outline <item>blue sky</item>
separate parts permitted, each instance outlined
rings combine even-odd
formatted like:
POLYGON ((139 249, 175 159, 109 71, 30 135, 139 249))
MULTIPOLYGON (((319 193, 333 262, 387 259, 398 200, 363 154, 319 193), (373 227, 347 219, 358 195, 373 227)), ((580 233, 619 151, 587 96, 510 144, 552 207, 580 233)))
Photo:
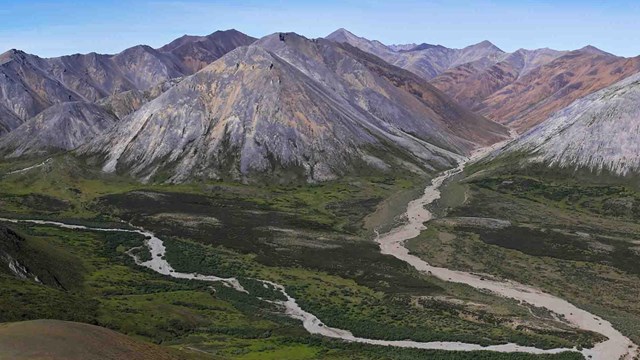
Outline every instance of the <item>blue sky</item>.
POLYGON ((342 26, 358 35, 388 43, 428 42, 453 47, 462 47, 487 39, 506 51, 512 51, 522 47, 529 48, 549 47, 562 50, 578 48, 590 44, 617 55, 628 56, 640 56, 640 0, 614 0, 606 1, 584 0, 522 0, 518 1, 492 0, 465 1, 455 0, 418 1, 414 0, 385 1, 361 0, 286 1, 282 0, 256 1, 145 0, 136 1, 103 0, 99 1, 14 1, 0 0, 0 52, 14 47, 42 56, 50 56, 90 52, 113 53, 140 43, 158 47, 183 34, 206 35, 216 30, 234 28, 256 37, 279 31, 294 31, 309 37, 324 36, 342 26))

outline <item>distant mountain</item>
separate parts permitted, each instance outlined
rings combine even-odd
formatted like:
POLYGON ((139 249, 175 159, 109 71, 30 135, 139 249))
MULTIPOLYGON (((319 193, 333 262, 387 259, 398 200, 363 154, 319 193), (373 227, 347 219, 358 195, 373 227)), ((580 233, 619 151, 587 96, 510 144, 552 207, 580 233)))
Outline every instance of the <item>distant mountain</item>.
POLYGON ((570 52, 552 61, 531 70, 511 83, 488 96, 481 102, 470 108, 475 111, 503 124, 507 124, 520 131, 524 131, 547 119, 552 113, 567 106, 576 99, 592 93, 640 71, 640 57, 632 58, 620 58, 607 53, 591 50, 578 50, 570 52))
POLYGON ((444 46, 440 45, 434 45, 425 43, 421 43, 421 44, 413 46, 413 47, 406 49, 401 49, 399 50, 400 52, 405 51, 416 51, 425 50, 433 48, 441 48, 444 46))
POLYGON ((410 44, 397 44, 387 45, 387 47, 393 51, 399 52, 397 51, 408 51, 413 49, 418 46, 418 44, 412 43, 410 44))
POLYGON ((94 103, 84 101, 64 102, 53 105, 47 108, 34 117, 24 122, 19 122, 15 129, 5 136, 0 137, 0 156, 9 157, 40 155, 71 150, 89 141, 108 130, 119 120, 139 109, 144 104, 154 99, 182 80, 182 78, 175 78, 156 85, 144 91, 136 90, 130 90, 103 98, 94 103))
POLYGON ((489 118, 514 128, 521 132, 543 121, 551 114, 581 97, 603 88, 640 71, 640 57, 629 59, 618 57, 591 46, 570 52, 547 49, 526 50, 521 49, 511 53, 505 53, 487 40, 462 49, 453 49, 427 43, 389 46, 357 36, 344 29, 340 29, 327 36, 329 40, 348 44, 375 55, 394 65, 410 71, 428 80, 436 87, 464 106, 489 118))
POLYGON ((144 90, 150 87, 173 78, 189 75, 240 45, 248 45, 256 39, 232 30, 216 32, 208 36, 181 38, 159 49, 154 49, 148 46, 140 45, 127 49, 117 55, 87 54, 78 54, 46 59, 17 50, 12 50, 0 55, 0 135, 13 129, 52 105, 70 101, 86 101, 93 102, 113 94, 133 90, 144 90))
POLYGON ((12 50, 0 55, 0 106, 3 116, 0 120, 1 127, 10 131, 22 122, 34 116, 55 103, 66 101, 80 101, 82 97, 50 76, 36 64, 36 57, 17 50, 12 50))
POLYGON ((185 74, 191 74, 200 70, 209 64, 235 48, 251 44, 258 39, 249 36, 234 29, 223 31, 217 31, 207 36, 193 36, 185 35, 158 49, 159 51, 170 53, 179 59, 185 69, 185 74))
POLYGON ((505 54, 494 64, 487 67, 486 64, 468 63, 451 68, 430 81, 434 86, 451 96, 460 103, 470 108, 474 108, 491 95, 537 68, 552 61, 567 53, 560 51, 545 49, 530 50, 520 49, 513 53, 505 54))
POLYGON ((636 74, 611 86, 576 101, 556 113, 543 123, 533 128, 506 149, 506 153, 525 153, 534 161, 540 161, 552 165, 575 168, 582 167, 597 171, 606 170, 621 175, 632 173, 640 173, 640 74, 636 74))
POLYGON ((326 36, 326 39, 340 43, 345 43, 377 56, 391 63, 390 58, 394 56, 395 51, 380 42, 376 40, 370 40, 357 36, 343 28, 341 28, 326 36))
POLYGON ((117 122, 117 118, 102 107, 91 103, 77 101, 79 102, 67 102, 53 105, 0 139, 0 154, 10 157, 15 157, 25 155, 45 154, 51 152, 74 149, 108 130, 117 122))
POLYGON ((341 43, 346 43, 377 56, 394 65, 410 71, 428 80, 433 78, 450 68, 467 63, 474 62, 479 66, 491 66, 505 53, 487 40, 461 49, 451 49, 440 45, 420 44, 407 49, 406 47, 388 47, 380 42, 366 39, 355 35, 344 29, 339 29, 327 36, 326 39, 341 43))
POLYGON ((262 38, 253 45, 236 49, 192 76, 185 79, 123 120, 111 131, 79 149, 79 153, 103 160, 104 170, 130 173, 143 179, 179 182, 197 178, 229 178, 247 180, 266 177, 278 181, 297 179, 320 181, 365 170, 384 172, 399 167, 421 172, 447 168, 480 144, 498 141, 506 136, 505 128, 465 110, 422 79, 353 47, 322 39, 310 40, 292 33, 279 33, 262 38))

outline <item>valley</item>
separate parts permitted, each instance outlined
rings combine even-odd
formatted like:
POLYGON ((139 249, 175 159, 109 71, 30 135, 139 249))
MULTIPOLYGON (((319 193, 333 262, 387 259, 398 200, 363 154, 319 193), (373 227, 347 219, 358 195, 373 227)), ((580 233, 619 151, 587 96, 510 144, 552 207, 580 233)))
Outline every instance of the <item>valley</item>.
POLYGON ((165 359, 406 360, 411 359, 640 360, 640 103, 640 56, 622 57, 587 44, 569 49, 502 47, 476 36, 459 48, 424 42, 388 44, 339 29, 322 38, 276 31, 255 37, 233 29, 198 35, 149 39, 154 45, 134 45, 109 54, 91 53, 43 57, 13 48, 0 56, 0 359, 31 360, 165 359))
MULTIPOLYGON (((501 309, 495 316, 506 319, 512 317, 529 318, 529 310, 516 302, 495 299, 490 295, 477 292, 465 287, 449 286, 441 282, 427 279, 423 276, 406 270, 401 262, 390 261, 380 254, 377 246, 366 240, 358 240, 355 234, 347 235, 342 231, 335 233, 326 231, 331 228, 340 229, 344 226, 339 223, 309 226, 314 222, 306 224, 300 220, 290 220, 285 216, 281 215, 280 233, 276 233, 276 238, 286 237, 288 233, 294 232, 295 236, 290 240, 278 239, 276 254, 272 245, 255 248, 259 243, 270 240, 243 242, 239 240, 248 235, 257 240, 270 234, 260 229, 259 217, 254 218, 258 221, 256 229, 248 233, 246 221, 235 226, 219 214, 210 214, 211 208, 206 205, 206 198, 195 196, 190 200, 187 190, 181 198, 191 205, 187 208, 176 208, 177 198, 165 203, 161 200, 170 199, 171 194, 148 188, 145 190, 131 190, 126 202, 121 202, 116 195, 106 196, 104 200, 97 202, 101 208, 112 208, 111 212, 123 218, 125 224, 115 218, 94 218, 89 212, 83 215, 76 210, 67 210, 67 221, 78 224, 86 224, 92 227, 101 225, 106 228, 118 228, 129 222, 151 228, 168 237, 164 244, 167 250, 164 261, 168 261, 178 271, 199 273, 224 277, 238 277, 239 284, 251 294, 245 294, 223 285, 214 285, 216 290, 214 299, 219 298, 218 302, 232 301, 225 308, 237 308, 237 316, 257 307, 264 308, 267 304, 258 299, 249 301, 252 293, 264 299, 273 298, 275 302, 284 300, 275 289, 268 291, 258 284, 252 284, 251 278, 265 279, 285 285, 287 293, 296 298, 301 308, 314 314, 326 324, 322 331, 326 331, 330 327, 348 329, 357 337, 369 337, 377 340, 371 342, 379 344, 400 344, 411 347, 411 343, 396 342, 409 337, 416 341, 414 346, 421 347, 420 342, 441 341, 446 342, 426 346, 440 349, 452 347, 461 350, 466 348, 452 343, 448 346, 446 341, 457 338, 462 342, 472 341, 487 346, 499 339, 508 339, 524 345, 523 349, 535 344, 544 348, 552 348, 564 343, 571 332, 564 334, 564 330, 553 335, 527 335, 523 332, 511 330, 503 325, 490 325, 496 328, 496 335, 502 332, 495 340, 488 338, 475 338, 476 321, 470 323, 457 315, 452 316, 447 308, 454 305, 454 314, 463 309, 463 313, 472 314, 480 310, 467 305, 463 308, 447 299, 463 299, 461 304, 491 301, 494 311, 501 309), (411 298, 417 299, 418 295, 432 297, 442 310, 415 310, 407 311, 406 307, 411 298), (162 216, 163 221, 157 222, 154 215, 130 217, 126 209, 115 210, 124 206, 132 207, 132 214, 139 214, 135 206, 146 209, 153 209, 162 216), (186 211, 193 213, 188 218, 197 225, 186 225, 184 221, 186 215, 176 216, 186 211), (362 260, 354 262, 339 258, 352 253, 362 260), (334 258, 336 262, 318 261, 318 251, 328 254, 320 258, 327 259, 334 258), (221 232, 215 230, 220 223, 231 226, 228 230, 221 232), (455 333, 447 333, 445 323, 456 328, 455 333), (299 267, 290 267, 296 257, 300 257, 299 267), (455 335, 468 326, 469 335, 455 335), (210 234, 216 234, 222 239, 230 239, 220 243, 210 234), (287 248, 296 249, 295 253, 288 252, 282 253, 287 248), (300 243, 300 234, 306 234, 304 242, 300 243), (424 327, 415 327, 416 323, 430 324, 424 327), (323 302, 328 296, 334 300, 330 303, 323 302), (344 315, 344 308, 350 308, 349 315, 344 315), (378 326, 386 326, 386 331, 377 330, 378 326), (340 269, 349 262, 353 264, 348 268, 340 269), (387 331, 391 325, 396 333, 387 331), (201 214, 195 204, 201 204, 201 214), (323 275, 314 275, 319 269, 323 275), (166 219, 175 219, 167 224, 166 219), (216 218, 216 222, 207 219, 216 218), (242 231, 237 235, 233 235, 237 231, 242 231), (149 202, 156 203, 149 207, 149 202), (168 204, 171 208, 163 209, 168 204), (497 303, 504 303, 496 308, 497 303), (434 325, 437 330, 430 330, 434 325), (248 251, 257 255, 250 255, 248 251), (186 238, 195 239, 190 241, 186 238)), ((290 335, 284 335, 295 329, 301 327, 299 322, 283 322, 288 325, 284 328, 279 325, 271 331, 270 335, 262 341, 260 336, 251 341, 253 331, 233 341, 238 345, 214 346, 216 333, 222 330, 202 329, 202 320, 217 321, 210 310, 206 312, 207 317, 203 318, 202 310, 197 310, 201 305, 194 308, 193 299, 181 306, 180 298, 199 298, 207 303, 206 297, 211 296, 206 286, 198 285, 198 281, 173 280, 168 282, 161 276, 152 282, 146 281, 137 285, 139 281, 149 276, 140 277, 143 273, 123 282, 117 278, 125 275, 121 264, 111 270, 104 269, 89 278, 97 276, 96 280, 91 280, 86 286, 95 290, 77 290, 65 289, 55 297, 62 297, 57 301, 72 301, 73 297, 66 300, 67 296, 87 296, 96 291, 108 296, 96 304, 94 299, 88 302, 98 307, 98 314, 125 306, 137 316, 154 313, 157 306, 163 306, 164 299, 175 298, 176 303, 167 309, 175 309, 168 314, 144 327, 128 322, 122 322, 127 318, 104 318, 102 314, 95 318, 95 310, 87 309, 85 316, 95 319, 90 321, 130 334, 134 334, 156 341, 173 338, 173 347, 185 349, 190 348, 221 354, 232 355, 234 346, 275 342, 279 344, 290 335), (165 290, 160 287, 149 287, 154 282, 168 285, 174 282, 178 282, 165 290), (176 326, 184 332, 171 335, 166 332, 176 326), (138 302, 144 299, 146 293, 152 303, 138 302), (176 324, 164 329, 169 320, 176 324), (185 318, 185 309, 194 314, 185 318), (77 295, 64 295, 69 291, 77 295), (139 290, 133 290, 138 286, 144 286, 139 290), (192 286, 196 287, 192 290, 188 290, 192 286)), ((138 266, 130 255, 138 256, 140 261, 149 261, 154 259, 137 248, 144 244, 144 237, 131 233, 131 236, 103 235, 96 234, 100 239, 106 236, 109 258, 116 257, 109 261, 123 262, 124 266, 138 266)), ((24 223, 15 224, 21 232, 28 234, 34 231, 39 238, 74 238, 79 229, 55 229, 56 225, 45 221, 35 227, 24 223)), ((424 357, 437 356, 444 358, 465 358, 464 352, 459 354, 455 352, 434 353, 429 350, 417 350, 406 349, 406 353, 393 351, 395 358, 418 356, 424 357), (413 353, 416 351, 428 351, 424 353, 413 353)), ((284 321, 276 316, 283 311, 274 309, 264 314, 268 319, 242 320, 247 322, 247 331, 259 323, 266 330, 273 327, 273 320, 277 323, 284 321)), ((59 159, 47 163, 42 167, 29 170, 32 174, 17 173, 6 176, 2 181, 7 185, 11 183, 11 178, 26 176, 33 177, 33 172, 54 171, 59 159)), ((22 202, 16 209, 25 216, 36 213, 36 209, 45 210, 43 200, 34 199, 37 203, 22 202)), ((314 358, 323 347, 329 345, 321 338, 313 341, 307 358, 314 358)), ((12 319, 25 319, 49 310, 43 309, 38 310, 37 297, 33 309, 24 311, 21 316, 12 319)), ((369 354, 364 357, 370 357, 374 354, 385 354, 386 349, 374 346, 370 349, 358 350, 358 354, 369 354)), ((353 346, 347 346, 342 350, 337 352, 334 358, 353 357, 353 346)), ((47 177, 39 181, 52 183, 38 185, 50 188, 55 185, 62 187, 56 177, 47 177)), ((90 320, 53 312, 49 314, 66 320, 85 321, 90 320)), ((256 351, 264 356, 269 356, 270 351, 256 347, 247 348, 248 352, 256 351)), ((71 252, 86 255, 86 245, 76 242, 80 248, 71 252)), ((569 337, 578 336, 588 345, 591 335, 578 333, 569 337)), ((252 212, 269 213, 268 208, 251 206, 248 202, 245 206, 250 206, 255 208, 252 212)), ((532 323, 539 323, 538 327, 546 322, 555 322, 542 318, 531 318, 532 323)), ((62 279, 55 268, 45 268, 46 273, 53 273, 56 278, 62 279)), ((84 269, 78 274, 73 272, 69 275, 85 277, 86 265, 79 267, 84 269)), ((317 198, 326 199, 326 186, 320 186, 318 190, 324 194, 317 198)), ((79 208, 86 208, 87 202, 81 201, 76 203, 79 208)), ((52 217, 41 211, 37 216, 44 219, 52 217)), ((18 259, 32 269, 36 268, 25 259, 18 259)), ((154 268, 167 275, 167 266, 154 268)), ((89 189, 76 182, 74 188, 81 188, 83 192, 89 189)), ((241 333, 227 333, 226 337, 236 338, 241 333)), ((371 211, 371 208, 363 208, 360 217, 371 211)), ((274 216, 277 212, 270 216, 269 223, 274 226, 274 216)), ((465 349, 470 350, 480 349, 477 344, 465 349)), ((219 203, 228 213, 230 204, 226 205, 219 203)), ((11 315, 7 314, 6 321, 19 314, 11 315)), ((272 355, 277 359, 279 352, 274 350, 272 355)), ((91 238, 91 231, 81 231, 91 238)), ((59 246, 68 247, 64 241, 59 246)), ((10 199, 6 193, 2 199, 10 199)), ((78 267, 72 266, 63 269, 73 269, 78 267)), ((101 214, 110 213, 102 209, 101 214)), ((171 190, 176 190, 176 186, 171 186, 171 190)), ((485 308, 480 314, 484 313, 489 309, 485 308)), ((233 204, 237 206, 238 202, 234 200, 233 204)), ((96 266, 96 260, 90 260, 96 266)), ((37 275, 44 280, 44 275, 37 275)), ((332 342, 331 347, 338 346, 332 342)), ((392 355, 381 355, 384 358, 392 355)), ((561 356, 572 356, 568 353, 561 356)), ((97 203, 93 199, 89 203, 97 203)), ((224 192, 229 196, 228 189, 224 192)), ((489 325, 488 321, 482 327, 489 325)), ((556 323, 555 327, 563 325, 556 323)), ((49 199, 48 203, 55 203, 49 199)), ((242 192, 251 190, 247 188, 242 192)), ((504 347, 510 350, 514 348, 504 347)), ((124 229, 128 231, 135 229, 124 229)))

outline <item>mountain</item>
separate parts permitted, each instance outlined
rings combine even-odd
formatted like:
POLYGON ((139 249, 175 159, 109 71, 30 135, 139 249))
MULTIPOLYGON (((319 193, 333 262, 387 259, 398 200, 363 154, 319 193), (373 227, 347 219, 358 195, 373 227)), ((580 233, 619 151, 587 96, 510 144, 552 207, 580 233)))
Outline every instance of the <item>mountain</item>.
POLYGON ((51 77, 42 69, 34 63, 35 56, 16 50, 11 50, 0 55, 0 105, 2 117, 0 121, 1 127, 10 131, 20 123, 30 118, 55 103, 66 101, 75 101, 82 100, 81 96, 51 77))
POLYGON ((468 63, 451 68, 430 81, 434 86, 452 97, 460 103, 470 108, 474 108, 491 95, 537 68, 552 61, 566 53, 561 51, 546 49, 528 50, 520 49, 512 53, 506 54, 496 63, 488 67, 484 64, 468 63))
POLYGON ((501 140, 505 130, 497 127, 496 123, 489 121, 467 110, 451 100, 448 96, 439 91, 422 78, 406 70, 390 65, 383 60, 348 44, 344 44, 341 46, 358 58, 360 62, 370 70, 389 81, 396 86, 410 93, 430 109, 436 112, 448 130, 457 136, 471 142, 474 147, 478 145, 487 146, 501 140))
POLYGON ((497 141, 505 137, 506 129, 456 105, 449 98, 415 75, 392 66, 377 58, 353 48, 323 39, 310 40, 293 33, 279 33, 262 38, 251 46, 238 48, 175 86, 127 117, 110 132, 82 147, 78 153, 101 160, 105 171, 126 172, 147 180, 161 179, 177 182, 198 178, 229 178, 246 180, 255 177, 269 177, 282 181, 297 179, 321 181, 356 172, 360 169, 386 171, 395 166, 416 171, 431 171, 452 166, 462 156, 467 154, 480 143, 497 141), (474 129, 475 142, 464 137, 468 129, 474 129))
POLYGON ((50 106, 31 119, 17 125, 12 132, 0 138, 0 156, 9 157, 40 155, 54 152, 72 150, 110 129, 116 122, 138 109, 144 104, 158 96, 182 80, 182 78, 175 78, 158 84, 144 91, 136 90, 130 90, 112 95, 101 99, 94 103, 84 101, 64 102, 50 106))
POLYGON ((17 50, 12 50, 0 55, 0 134, 10 131, 50 106, 63 102, 74 101, 86 101, 93 102, 116 93, 134 90, 144 90, 159 83, 178 77, 192 74, 205 65, 238 46, 250 44, 255 39, 233 30, 229 30, 202 37, 184 37, 158 49, 143 45, 135 46, 114 55, 106 55, 93 53, 72 55, 46 59, 17 50))
POLYGON ((187 73, 191 74, 200 70, 209 64, 235 48, 251 44, 258 39, 249 36, 234 29, 223 31, 218 31, 206 36, 195 36, 185 35, 158 49, 160 51, 172 54, 180 60, 187 73))
POLYGON ((521 49, 511 53, 504 52, 487 40, 462 49, 452 49, 437 45, 424 44, 416 45, 389 46, 357 36, 344 29, 340 29, 326 37, 330 40, 348 44, 375 55, 394 65, 405 69, 430 81, 434 86, 473 111, 522 132, 543 121, 554 112, 568 105, 573 101, 610 85, 640 70, 640 57, 630 59, 618 57, 591 46, 569 52, 546 49, 529 50, 521 49))
POLYGON ((556 113, 547 120, 529 131, 505 150, 508 153, 521 152, 527 154, 535 161, 563 167, 582 167, 597 171, 605 170, 620 175, 640 172, 640 74, 636 74, 611 86, 578 100, 556 113))
POLYGON ((67 102, 54 105, 48 108, 33 118, 24 123, 8 134, 0 138, 0 153, 10 157, 39 154, 74 149, 108 130, 117 122, 117 118, 102 107, 91 103, 78 101, 76 102, 67 102))
POLYGON ((621 58, 602 52, 589 49, 572 51, 530 71, 487 97, 471 109, 479 113, 503 124, 507 124, 521 132, 526 130, 547 119, 552 113, 565 107, 577 99, 604 88, 640 71, 640 57, 632 58, 621 58))
POLYGON ((382 43, 376 40, 370 40, 357 36, 343 28, 341 28, 326 36, 326 39, 329 40, 340 43, 346 43, 367 52, 377 56, 390 62, 389 59, 395 52, 382 43))
POLYGON ((101 106, 114 115, 119 119, 121 119, 140 108, 144 104, 149 101, 154 99, 178 83, 184 78, 180 77, 181 78, 175 78, 162 82, 143 91, 135 89, 119 93, 100 99, 95 103, 101 106))
POLYGON ((420 44, 409 49, 394 47, 389 47, 377 41, 372 41, 355 35, 344 29, 339 29, 327 36, 326 39, 336 42, 348 44, 375 55, 394 65, 410 71, 428 80, 433 78, 450 68, 467 63, 475 62, 480 66, 488 66, 494 63, 504 52, 488 41, 483 42, 460 49, 451 49, 440 45, 420 44))
POLYGON ((396 44, 388 45, 387 47, 393 51, 399 52, 400 51, 408 51, 413 49, 417 47, 418 45, 419 44, 411 43, 409 44, 396 44))

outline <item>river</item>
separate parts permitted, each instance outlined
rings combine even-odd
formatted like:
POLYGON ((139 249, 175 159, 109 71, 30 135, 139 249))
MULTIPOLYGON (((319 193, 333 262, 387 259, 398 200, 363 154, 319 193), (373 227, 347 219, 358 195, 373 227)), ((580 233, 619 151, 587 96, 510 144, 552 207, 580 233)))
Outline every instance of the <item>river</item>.
MULTIPOLYGON (((409 264, 418 270, 446 281, 466 284, 475 288, 488 290, 496 294, 547 309, 563 316, 569 324, 581 329, 597 332, 605 336, 609 339, 598 344, 593 348, 580 350, 586 358, 607 360, 614 359, 631 360, 638 351, 638 346, 618 331, 607 321, 584 310, 578 308, 567 301, 531 287, 514 282, 489 280, 470 273, 432 266, 423 260, 411 254, 404 245, 406 241, 417 236, 426 228, 424 224, 433 218, 433 214, 424 208, 440 197, 439 189, 443 182, 463 170, 466 163, 482 157, 503 144, 497 144, 477 152, 469 159, 460 163, 459 167, 447 171, 432 180, 422 196, 408 204, 406 215, 407 222, 385 233, 376 235, 376 241, 380 246, 381 252, 395 257, 409 264)), ((347 341, 375 345, 424 349, 467 351, 486 350, 500 352, 521 352, 537 354, 548 354, 579 350, 566 348, 542 349, 518 345, 513 343, 483 347, 477 344, 454 342, 420 342, 408 340, 394 341, 363 338, 354 336, 350 331, 327 326, 314 315, 302 309, 281 284, 265 280, 255 279, 281 292, 287 300, 272 302, 281 306, 286 315, 301 321, 305 329, 310 333, 347 341)), ((143 262, 129 250, 128 254, 140 265, 163 275, 181 279, 188 279, 211 282, 220 282, 239 291, 248 293, 236 278, 226 278, 195 273, 184 273, 175 270, 166 260, 166 248, 162 240, 149 231, 140 229, 96 228, 51 221, 28 219, 12 219, 0 218, 0 221, 15 223, 23 222, 79 230, 136 233, 146 237, 145 244, 151 254, 151 259, 143 262)))

